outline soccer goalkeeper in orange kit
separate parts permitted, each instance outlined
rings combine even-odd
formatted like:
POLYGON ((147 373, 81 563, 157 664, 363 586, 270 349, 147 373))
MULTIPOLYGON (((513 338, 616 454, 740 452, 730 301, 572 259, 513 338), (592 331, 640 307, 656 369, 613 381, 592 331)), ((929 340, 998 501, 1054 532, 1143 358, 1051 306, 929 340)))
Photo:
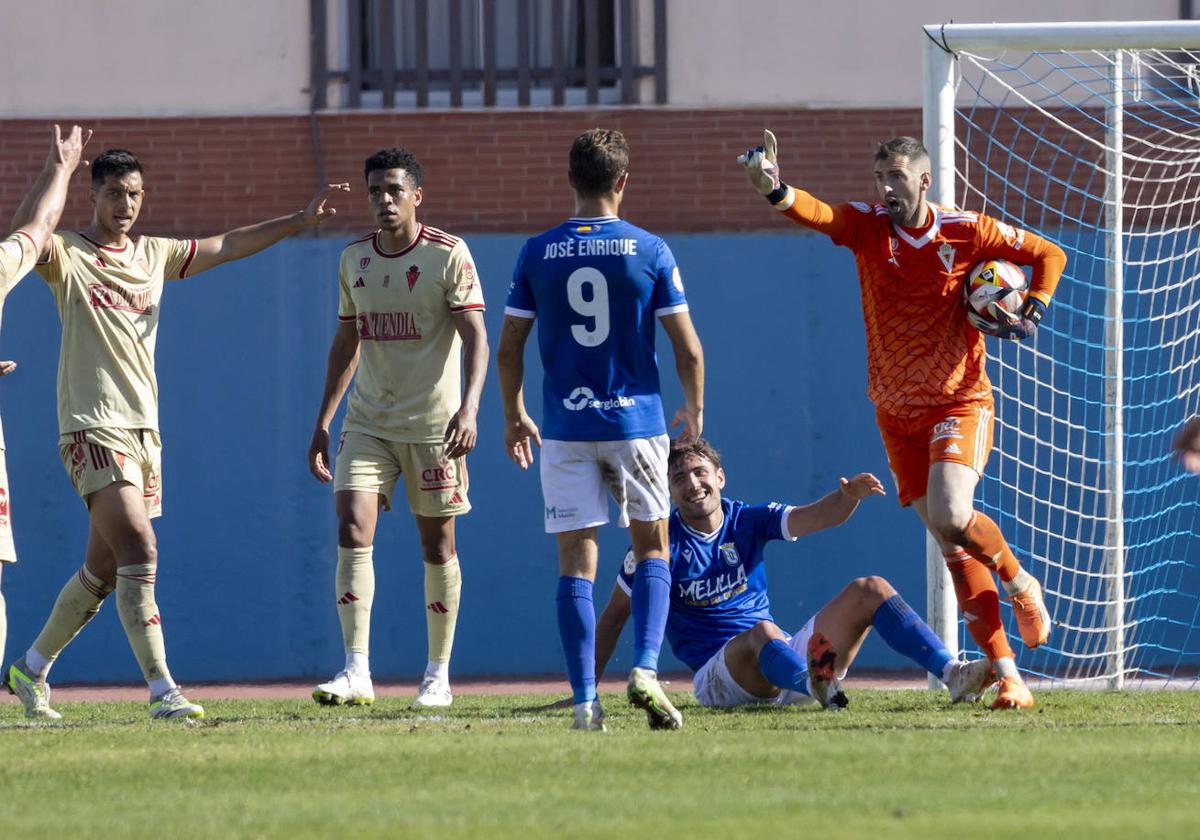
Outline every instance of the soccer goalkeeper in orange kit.
POLYGON ((853 252, 858 269, 867 342, 868 388, 901 504, 915 509, 942 549, 968 629, 991 662, 1000 687, 993 708, 1031 708, 1034 700, 1018 671, 1000 617, 998 590, 991 573, 995 570, 1012 601, 1023 641, 1031 649, 1047 641, 1051 625, 1038 581, 1022 568, 993 520, 974 508, 974 492, 993 444, 993 388, 985 371, 984 335, 967 321, 961 290, 972 266, 986 258, 1001 258, 1033 268, 1031 286, 1020 316, 1012 316, 998 334, 1004 338, 1025 339, 1034 333, 1066 264, 1065 253, 1052 242, 981 214, 941 207, 926 201, 932 179, 928 152, 919 140, 901 136, 878 146, 873 164, 879 203, 852 203, 832 206, 779 180, 776 137, 766 130, 763 144, 738 157, 755 188, 777 209, 797 223, 821 232, 853 252))

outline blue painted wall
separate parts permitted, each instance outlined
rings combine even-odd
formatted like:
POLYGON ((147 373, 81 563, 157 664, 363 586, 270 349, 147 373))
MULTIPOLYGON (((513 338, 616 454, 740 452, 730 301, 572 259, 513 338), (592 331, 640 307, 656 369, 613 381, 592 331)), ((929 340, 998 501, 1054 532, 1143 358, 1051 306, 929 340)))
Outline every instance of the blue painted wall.
MULTIPOLYGON (((343 661, 334 604, 335 523, 330 489, 312 480, 304 462, 336 318, 336 263, 343 239, 288 241, 252 258, 167 287, 160 326, 158 356, 164 455, 165 516, 157 522, 161 562, 158 588, 172 670, 181 681, 329 676, 343 661)), ((872 470, 892 489, 865 387, 865 355, 853 263, 848 253, 813 235, 700 235, 671 237, 706 354, 708 377, 706 433, 724 452, 731 494, 753 501, 807 502, 833 489, 839 476, 872 470)), ((536 470, 521 474, 502 453, 500 403, 493 369, 481 409, 479 446, 471 458, 473 512, 458 524, 465 585, 453 669, 459 674, 558 672, 562 668, 553 607, 557 571, 553 540, 541 531, 541 500, 536 470)), ((6 661, 25 649, 39 628, 61 585, 82 562, 88 519, 58 460, 54 389, 60 331, 51 294, 33 274, 7 298, 0 357, 17 359, 21 368, 0 384, 19 563, 3 570, 10 624, 6 661)), ((894 496, 868 501, 844 527, 768 550, 775 615, 785 627, 796 627, 854 576, 878 572, 890 578, 919 610, 924 604, 923 535, 915 516, 898 508, 894 496)), ((377 676, 416 675, 425 663, 422 571, 416 532, 406 510, 382 516, 376 543, 377 591, 373 620, 372 668, 377 676)), ((140 675, 110 603, 55 665, 55 681, 136 681, 140 675)), ((469 236, 484 283, 489 333, 496 341, 511 268, 521 236, 469 236)), ((623 533, 611 525, 602 530, 601 605, 625 548, 623 533)), ((896 667, 906 664, 873 639, 859 658, 867 666, 896 667)), ((679 402, 668 344, 660 344, 670 413, 679 402)), ((626 646, 613 665, 623 670, 630 656, 626 646)), ((541 377, 535 358, 529 358, 529 377, 541 377)))

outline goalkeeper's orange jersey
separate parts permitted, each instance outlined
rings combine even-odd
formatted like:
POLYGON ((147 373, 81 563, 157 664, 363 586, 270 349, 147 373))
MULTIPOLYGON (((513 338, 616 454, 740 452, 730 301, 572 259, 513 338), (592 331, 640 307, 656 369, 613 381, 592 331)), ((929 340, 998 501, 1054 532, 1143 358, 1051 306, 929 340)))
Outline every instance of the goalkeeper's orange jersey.
POLYGON ((829 235, 833 242, 854 252, 860 283, 868 355, 868 395, 879 411, 899 417, 913 416, 935 407, 991 398, 991 385, 986 373, 984 336, 966 318, 962 289, 971 268, 985 258, 1003 258, 1017 264, 1034 266, 1030 294, 1047 305, 1065 265, 1065 255, 1057 246, 1040 237, 981 214, 930 205, 932 219, 924 229, 906 229, 892 224, 883 205, 856 202, 832 207, 792 187, 784 200, 775 206, 798 223, 829 235))

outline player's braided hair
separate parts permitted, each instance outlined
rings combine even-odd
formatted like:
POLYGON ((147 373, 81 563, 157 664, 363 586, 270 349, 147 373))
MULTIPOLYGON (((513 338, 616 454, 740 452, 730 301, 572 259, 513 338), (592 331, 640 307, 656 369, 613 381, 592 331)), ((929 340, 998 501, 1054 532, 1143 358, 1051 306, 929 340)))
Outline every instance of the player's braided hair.
POLYGON ((144 173, 143 166, 133 153, 124 149, 115 148, 106 150, 96 157, 91 166, 91 181, 93 187, 98 188, 104 184, 106 178, 111 175, 119 178, 131 172, 144 173))
POLYGON ((908 136, 900 136, 878 144, 874 157, 874 161, 885 161, 898 156, 906 157, 910 161, 920 158, 929 159, 929 154, 921 140, 908 136))
POLYGON ((402 169, 407 174, 413 188, 421 186, 423 170, 415 155, 406 149, 398 147, 380 149, 366 159, 364 167, 364 178, 369 177, 370 173, 377 170, 402 169))
POLYGON ((716 469, 722 469, 721 456, 718 450, 705 439, 701 438, 694 443, 680 447, 673 447, 670 451, 668 458, 668 471, 672 470, 682 459, 692 455, 709 460, 716 469))
POLYGON ((569 181, 581 198, 596 198, 612 193, 619 178, 627 171, 629 162, 629 149, 623 134, 618 130, 594 128, 574 139, 569 156, 569 181))

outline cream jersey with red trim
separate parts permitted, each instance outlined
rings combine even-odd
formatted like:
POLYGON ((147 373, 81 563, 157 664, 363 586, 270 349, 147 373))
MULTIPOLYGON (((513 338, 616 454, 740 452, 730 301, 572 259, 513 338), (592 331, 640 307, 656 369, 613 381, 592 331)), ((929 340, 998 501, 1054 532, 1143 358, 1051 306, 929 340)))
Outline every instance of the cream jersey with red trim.
POLYGON ((484 310, 483 294, 473 260, 464 240, 422 224, 412 246, 391 254, 379 245, 379 231, 350 244, 341 255, 339 274, 339 321, 354 321, 359 340, 359 361, 342 428, 397 442, 430 443, 442 441, 450 419, 461 405, 461 341, 452 319, 455 313, 484 310))
MULTIPOLYGON (((24 231, 18 230, 0 243, 0 318, 2 318, 3 303, 9 291, 28 273, 33 269, 37 258, 36 248, 32 238, 24 231)), ((0 452, 5 448, 2 426, 0 426, 0 452)))
POLYGON ((160 304, 165 280, 184 278, 196 252, 196 240, 142 236, 128 241, 123 248, 102 246, 79 233, 63 232, 52 235, 49 258, 36 268, 53 292, 63 326, 57 386, 60 435, 100 427, 158 429, 158 394, 154 358, 160 304))

